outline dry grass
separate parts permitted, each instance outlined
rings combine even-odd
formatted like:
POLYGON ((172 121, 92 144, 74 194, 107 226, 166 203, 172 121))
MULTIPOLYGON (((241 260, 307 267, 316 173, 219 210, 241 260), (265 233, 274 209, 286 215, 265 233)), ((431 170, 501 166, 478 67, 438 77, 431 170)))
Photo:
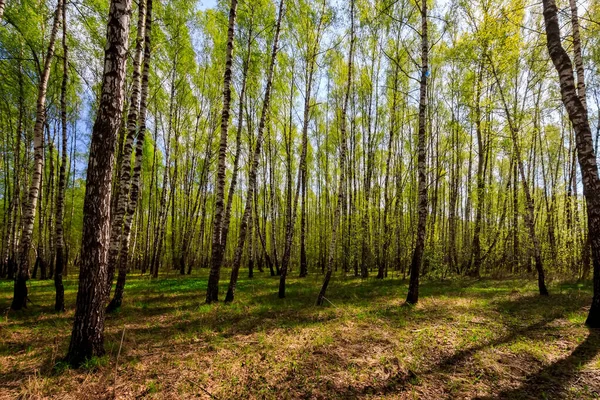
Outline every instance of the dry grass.
MULTIPOLYGON (((562 398, 583 399, 600 398, 600 333, 588 331, 583 325, 590 300, 590 287, 584 284, 551 284, 551 297, 537 297, 534 285, 523 280, 433 281, 423 282, 420 303, 415 307, 402 307, 407 283, 393 278, 384 281, 337 278, 330 287, 327 306, 320 308, 313 306, 321 278, 318 274, 305 279, 289 278, 288 299, 280 300, 276 295, 278 279, 259 274, 254 280, 241 279, 235 304, 203 305, 206 272, 190 277, 166 276, 154 281, 142 276, 132 276, 127 287, 124 307, 106 320, 106 357, 92 360, 76 371, 59 361, 68 347, 76 288, 75 280, 67 280, 67 313, 57 315, 52 311, 53 289, 51 281, 31 281, 31 307, 21 313, 3 312, 0 327, 0 398, 58 398, 62 399, 141 398, 172 399, 306 398, 325 399, 337 398, 460 399, 465 398, 550 399, 562 398), (116 372, 115 366, 124 328, 125 334, 116 372)), ((4 311, 10 304, 12 282, 0 282, 0 305, 4 311)))

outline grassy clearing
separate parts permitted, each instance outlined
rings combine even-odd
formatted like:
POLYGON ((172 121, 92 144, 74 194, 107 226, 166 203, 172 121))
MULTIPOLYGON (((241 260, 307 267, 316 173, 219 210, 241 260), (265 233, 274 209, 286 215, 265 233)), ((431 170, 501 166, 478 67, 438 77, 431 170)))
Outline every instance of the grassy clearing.
MULTIPOLYGON (((21 313, 3 312, 0 325, 0 398, 53 398, 70 399, 127 398, 212 398, 223 399, 252 398, 373 398, 428 399, 459 398, 554 399, 558 398, 585 399, 600 398, 600 333, 587 330, 583 325, 591 296, 590 285, 553 283, 550 297, 537 297, 535 283, 522 280, 425 281, 422 285, 420 303, 415 307, 401 307, 406 294, 406 282, 394 278, 383 281, 335 278, 330 287, 327 306, 320 308, 313 306, 322 277, 316 274, 305 279, 289 278, 288 299, 278 300, 276 292, 278 280, 261 273, 254 280, 240 279, 235 304, 203 305, 207 272, 190 277, 166 276, 158 280, 133 275, 128 282, 124 307, 106 320, 106 357, 89 360, 84 367, 74 371, 60 361, 68 347, 77 282, 71 278, 66 281, 66 313, 58 315, 52 311, 54 291, 52 282, 30 281, 32 306, 21 313), (124 328, 125 332, 120 357, 115 365, 124 328)), ((9 307, 13 282, 1 281, 0 286, 0 309, 9 307)))

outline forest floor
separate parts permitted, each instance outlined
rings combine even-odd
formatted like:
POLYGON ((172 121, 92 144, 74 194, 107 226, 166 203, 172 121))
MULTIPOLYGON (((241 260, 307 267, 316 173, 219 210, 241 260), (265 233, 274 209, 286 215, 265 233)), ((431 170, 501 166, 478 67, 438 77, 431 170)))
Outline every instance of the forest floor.
MULTIPOLYGON (((66 314, 53 313, 54 290, 52 281, 30 281, 31 304, 27 310, 17 313, 7 311, 12 293, 12 282, 0 281, 0 398, 55 398, 66 399, 137 398, 177 399, 315 398, 484 399, 585 399, 600 398, 600 333, 585 329, 584 322, 592 291, 588 284, 550 283, 550 297, 538 297, 534 280, 477 280, 423 281, 418 306, 402 307, 408 284, 400 279, 379 280, 335 277, 329 287, 327 305, 319 308, 314 305, 322 277, 316 274, 304 279, 288 278, 287 299, 277 299, 278 278, 259 273, 253 280, 241 278, 234 304, 204 305, 207 271, 189 277, 172 274, 156 280, 134 274, 129 280, 122 309, 106 318, 106 357, 93 359, 75 371, 60 361, 69 346, 77 283, 73 276, 66 280, 66 314)), ((230 270, 224 270, 221 275, 228 278, 230 270)))

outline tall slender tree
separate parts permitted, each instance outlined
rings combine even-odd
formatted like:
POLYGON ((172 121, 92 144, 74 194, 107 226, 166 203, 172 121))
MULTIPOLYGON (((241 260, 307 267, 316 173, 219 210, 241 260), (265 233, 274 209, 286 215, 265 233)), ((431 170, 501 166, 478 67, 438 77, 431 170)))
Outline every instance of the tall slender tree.
POLYGON ((428 40, 427 0, 420 1, 421 29, 420 35, 421 40, 420 90, 419 105, 418 128, 417 159, 418 191, 418 220, 415 245, 410 268, 410 277, 409 286, 406 303, 415 305, 418 301, 419 291, 419 276, 421 272, 421 265, 423 256, 425 241, 428 207, 427 180, 426 176, 427 170, 426 159, 427 141, 426 143, 427 129, 427 80, 430 73, 428 62, 429 45, 428 40))
POLYGON ((229 187, 226 207, 222 224, 221 241, 221 246, 225 249, 227 242, 234 196, 237 184, 240 167, 240 163, 242 144, 242 136, 245 105, 247 101, 247 97, 246 93, 248 80, 248 74, 250 66, 252 52, 253 32, 253 10, 252 13, 248 32, 248 36, 245 59, 243 64, 242 73, 242 81, 239 99, 238 114, 238 123, 236 131, 236 145, 233 164, 231 181, 229 187))
POLYGON ((117 134, 120 125, 124 101, 124 88, 131 8, 131 0, 111 0, 107 27, 103 77, 98 110, 92 133, 87 171, 86 190, 84 201, 81 261, 75 316, 69 349, 66 358, 71 364, 78 365, 93 356, 101 356, 105 353, 104 346, 104 323, 105 317, 108 245, 110 232, 110 216, 111 180, 113 175, 114 153, 117 134))
POLYGON ((255 147, 252 155, 249 175, 249 179, 245 205, 239 229, 237 246, 235 250, 229 286, 225 300, 227 302, 233 301, 236 286, 242 259, 242 255, 248 228, 248 221, 252 213, 252 205, 257 182, 257 173, 264 132, 268 117, 269 111, 273 77, 275 68, 279 37, 281 28, 281 22, 284 11, 284 0, 280 0, 274 38, 271 53, 271 58, 268 70, 264 97, 258 129, 255 147))
POLYGON ((63 61, 63 75, 61 87, 60 101, 61 115, 61 138, 62 136, 61 160, 55 212, 56 212, 55 223, 55 243, 56 259, 54 279, 56 293, 55 304, 55 311, 64 311, 64 286, 62 281, 64 266, 67 261, 65 258, 63 218, 64 218, 64 203, 66 182, 67 148, 67 108, 66 97, 69 67, 68 62, 67 28, 66 7, 66 3, 63 1, 62 10, 62 18, 63 22, 62 31, 63 61))
POLYGON ((321 289, 318 295, 316 304, 320 306, 324 302, 326 291, 330 281, 333 271, 333 266, 335 254, 337 238, 337 232, 339 228, 342 208, 346 200, 345 185, 346 176, 345 174, 347 150, 347 139, 346 135, 347 123, 347 113, 352 83, 353 61, 353 57, 355 38, 355 34, 354 30, 355 24, 355 17, 354 13, 355 7, 355 1, 351 0, 350 9, 350 46, 348 56, 348 71, 341 112, 339 120, 340 128, 340 143, 339 166, 340 172, 338 184, 337 203, 334 210, 333 220, 327 265, 327 269, 321 289))
POLYGON ((133 71, 131 95, 129 101, 129 108, 127 116, 127 133, 125 143, 123 147, 122 154, 121 166, 118 177, 116 177, 119 181, 118 186, 119 190, 114 192, 117 196, 115 213, 111 217, 111 227, 108 259, 107 290, 110 295, 115 270, 123 240, 123 224, 127 212, 130 194, 131 184, 131 156, 136 136, 138 132, 138 119, 140 108, 141 74, 142 59, 144 51, 144 47, 146 10, 146 5, 144 0, 140 0, 138 6, 138 13, 137 30, 135 52, 133 59, 133 71))
POLYGON ((58 32, 61 16, 63 0, 58 0, 55 12, 46 55, 38 86, 38 91, 36 107, 36 120, 33 133, 34 149, 34 167, 28 194, 28 198, 23 211, 23 219, 17 270, 14 285, 14 294, 11 309, 18 310, 25 308, 28 297, 27 281, 30 276, 30 267, 29 254, 32 242, 33 230, 40 192, 44 162, 44 128, 46 121, 46 97, 48 82, 50 75, 52 62, 54 55, 56 37, 58 32))
POLYGON ((484 165, 486 161, 486 156, 487 152, 484 149, 484 143, 482 130, 481 97, 484 61, 483 56, 480 62, 479 69, 477 76, 475 102, 475 119, 477 142, 478 157, 476 178, 477 182, 476 189, 477 197, 475 221, 475 225, 473 231, 473 236, 471 256, 469 260, 470 265, 466 269, 471 276, 479 277, 481 265, 481 237, 480 239, 483 211, 483 207, 485 200, 485 176, 484 165))
MULTIPOLYGON (((302 134, 302 148, 301 152, 299 170, 301 189, 300 199, 301 203, 300 240, 300 266, 299 277, 306 277, 308 273, 308 267, 306 247, 307 212, 308 188, 307 150, 308 146, 308 128, 311 120, 312 96, 313 85, 318 54, 322 37, 322 33, 326 22, 326 0, 321 3, 321 9, 312 44, 306 39, 305 60, 306 65, 305 76, 305 85, 304 104, 302 134)), ((285 278, 283 274, 279 281, 283 280, 283 291, 285 286, 285 278)), ((314 35, 310 31, 306 33, 308 38, 314 35)), ((280 282, 280 291, 282 290, 280 282)), ((296 222, 292 219, 292 223, 296 222)), ((293 227, 291 231, 293 234, 293 227)))
POLYGON ((123 297, 130 251, 130 245, 131 231, 134 215, 138 206, 138 201, 141 188, 141 179, 143 155, 143 150, 145 139, 148 90, 149 76, 151 53, 151 42, 152 14, 153 0, 146 0, 145 24, 144 33, 144 46, 143 67, 141 81, 141 92, 139 114, 139 123, 135 148, 135 157, 130 197, 127 203, 127 209, 123 229, 119 256, 117 257, 118 267, 118 275, 114 294, 112 299, 107 308, 107 312, 111 312, 117 309, 121 306, 123 297))
POLYGON ((215 197, 215 204, 210 269, 206 298, 206 303, 211 303, 218 300, 219 284, 221 266, 225 249, 222 243, 225 180, 226 168, 226 156, 227 148, 228 128, 230 112, 232 71, 234 40, 235 23, 238 0, 231 0, 229 14, 225 66, 223 84, 223 106, 221 116, 221 122, 216 184, 215 197))
MULTIPOLYGON (((540 295, 548 295, 548 291, 545 284, 545 271, 543 265, 540 242, 535 229, 535 212, 534 205, 529 183, 526 176, 524 164, 522 159, 521 146, 519 142, 519 133, 520 127, 515 117, 511 111, 500 83, 497 71, 492 60, 488 57, 493 74, 498 85, 501 99, 508 123, 508 125, 513 143, 514 156, 516 160, 516 168, 518 169, 525 196, 525 204, 526 208, 524 217, 533 246, 533 254, 538 275, 538 288, 540 295)), ((515 183, 519 181, 515 172, 515 183)))
POLYGON ((550 57, 558 74, 562 101, 572 124, 576 137, 577 156, 581 170, 583 187, 587 205, 588 232, 592 253, 594 275, 593 280, 593 298, 586 324, 593 328, 600 328, 600 180, 590 125, 585 104, 578 93, 575 85, 573 65, 570 57, 562 46, 558 16, 558 11, 555 0, 543 0, 543 8, 547 45, 550 57))

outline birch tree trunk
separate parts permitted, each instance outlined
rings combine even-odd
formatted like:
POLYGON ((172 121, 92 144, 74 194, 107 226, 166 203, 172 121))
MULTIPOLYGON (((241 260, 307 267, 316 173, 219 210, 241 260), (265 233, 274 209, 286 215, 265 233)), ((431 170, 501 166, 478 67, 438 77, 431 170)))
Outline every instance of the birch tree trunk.
POLYGON ((13 153, 13 191, 11 200, 9 204, 7 228, 7 235, 5 253, 2 260, 4 264, 4 271, 0 275, 9 279, 14 279, 17 240, 18 220, 21 200, 20 189, 21 164, 20 159, 24 111, 23 72, 20 60, 18 66, 18 84, 19 90, 18 117, 16 131, 16 138, 13 153))
POLYGON ((384 208, 382 218, 382 231, 381 235, 383 236, 381 252, 381 261, 378 267, 377 279, 385 279, 387 269, 389 248, 391 240, 391 236, 389 233, 391 216, 390 215, 391 198, 390 193, 390 175, 392 160, 392 155, 394 151, 394 137, 396 128, 397 112, 397 108, 398 70, 398 66, 395 66, 394 71, 392 102, 390 110, 390 124, 386 158, 383 190, 384 208))
POLYGON ((206 298, 206 303, 211 303, 218 300, 218 288, 220 273, 224 250, 221 236, 222 232, 224 204, 224 192, 225 184, 227 141, 230 110, 232 70, 234 39, 234 35, 237 4, 237 0, 231 0, 229 15, 226 59, 224 75, 223 104, 223 108, 221 116, 221 126, 217 172, 217 178, 215 196, 215 208, 213 226, 213 232, 210 269, 206 298))
POLYGON ((577 94, 587 115, 587 104, 586 89, 584 71, 582 56, 579 24, 577 3, 576 0, 569 0, 571 13, 572 33, 573 44, 574 60, 576 70, 577 84, 577 94))
MULTIPOLYGON (((545 273, 542 260, 541 247, 535 228, 534 206, 528 180, 526 176, 521 154, 519 142, 519 126, 515 119, 515 117, 511 115, 508 104, 503 92, 498 75, 493 63, 490 58, 490 63, 494 77, 498 86, 500 95, 505 112, 513 144, 514 154, 516 158, 515 168, 518 168, 519 174, 521 178, 523 189, 525 196, 525 211, 524 218, 533 246, 535 265, 538 275, 538 287, 540 295, 548 295, 548 291, 545 285, 545 273)), ((518 179, 515 169, 515 186, 517 185, 518 179)))
POLYGON ((111 180, 113 173, 115 142, 120 123, 124 100, 124 88, 131 7, 131 0, 111 0, 107 29, 107 43, 105 49, 104 71, 98 111, 92 133, 89 156, 84 204, 81 261, 75 317, 70 344, 66 360, 74 365, 79 365, 91 356, 101 356, 105 353, 104 346, 104 330, 108 250, 110 227, 111 180))
MULTIPOLYGON (((308 77, 306 85, 304 108, 304 118, 302 130, 302 146, 299 170, 299 180, 301 187, 301 210, 300 233, 300 277, 306 277, 308 273, 306 251, 306 209, 307 175, 306 160, 308 141, 308 127, 310 115, 310 110, 311 92, 316 54, 313 53, 309 66, 308 77)), ((285 289, 285 279, 287 272, 287 268, 282 273, 280 280, 280 294, 282 290, 281 282, 283 279, 283 292, 285 289)), ((293 225, 296 220, 292 220, 292 227, 291 231, 293 234, 293 225)), ((296 194, 296 199, 299 197, 296 194)))
POLYGON ((302 148, 300 164, 301 174, 301 210, 300 233, 300 268, 299 277, 306 277, 308 273, 308 267, 306 251, 306 227, 308 191, 307 187, 308 179, 306 164, 307 149, 308 143, 308 126, 310 122, 311 94, 314 77, 315 66, 319 49, 322 29, 324 21, 326 1, 323 1, 319 21, 317 27, 314 45, 309 47, 307 63, 305 97, 302 133, 302 148))
POLYGON ((28 293, 27 282, 30 276, 29 253, 32 242, 33 229, 40 191, 44 162, 44 129, 46 118, 46 112, 45 108, 47 87, 53 58, 56 38, 59 26, 63 0, 58 0, 54 16, 54 20, 49 40, 46 57, 39 84, 36 107, 36 120, 33 133, 34 149, 34 164, 32 178, 28 193, 28 200, 24 206, 23 211, 22 234, 21 232, 19 254, 17 262, 17 272, 14 283, 14 296, 10 309, 19 310, 26 307, 28 293))
POLYGON ((294 233, 294 226, 296 218, 297 202, 301 181, 301 170, 299 169, 295 193, 292 188, 292 169, 293 159, 292 155, 293 141, 293 112, 294 108, 295 76, 294 62, 292 59, 291 68, 291 81, 289 99, 289 112, 287 126, 284 130, 286 159, 286 172, 285 225, 284 248, 281 260, 281 267, 278 271, 280 275, 279 290, 279 298, 285 297, 285 281, 287 274, 288 267, 291 256, 291 251, 294 233), (285 133, 287 128, 287 135, 285 133))
POLYGON ((144 36, 144 48, 143 69, 141 83, 141 91, 139 115, 139 125, 136 142, 135 153, 135 161, 131 186, 131 192, 127 207, 122 236, 122 241, 120 249, 120 253, 117 258, 118 266, 118 276, 114 294, 112 299, 107 308, 107 312, 112 312, 121 306, 122 302, 127 272, 127 264, 129 257, 129 245, 131 233, 131 228, 139 197, 143 155, 143 147, 145 139, 149 73, 149 69, 151 54, 151 36, 153 0, 146 0, 146 6, 144 36))
POLYGON ((353 55, 355 38, 354 31, 354 15, 355 1, 352 0, 350 10, 351 28, 350 35, 350 46, 348 58, 348 72, 344 97, 340 119, 340 174, 338 184, 338 200, 334 210, 329 251, 328 253, 327 268, 322 287, 318 295, 316 305, 322 305, 325 298, 325 294, 332 275, 337 239, 337 232, 339 228, 342 208, 345 202, 345 175, 346 163, 345 163, 347 148, 346 127, 346 118, 352 82, 353 62, 353 55))
MULTIPOLYGON (((269 174, 269 199, 271 219, 271 227, 270 231, 271 239, 271 247, 273 255, 273 259, 271 264, 269 264, 271 276, 280 275, 279 259, 277 249, 276 221, 277 221, 276 199, 275 188, 275 175, 273 151, 273 147, 271 138, 273 133, 269 130, 269 165, 270 169, 269 174), (273 270, 273 265, 275 268, 275 273, 273 270)), ((267 222, 267 218, 265 214, 265 237, 266 239, 267 222)))
POLYGON ((469 261, 469 265, 466 272, 470 275, 475 277, 479 277, 481 264, 481 240, 480 238, 485 191, 484 167, 485 159, 485 153, 482 134, 481 105, 481 92, 483 76, 483 61, 481 59, 476 86, 475 113, 475 119, 477 139, 478 159, 476 179, 477 181, 476 191, 477 197, 475 223, 473 235, 471 256, 469 261))
POLYGON ((559 77, 561 96, 576 135, 577 156, 581 168, 583 188, 587 204, 587 210, 589 237, 592 252, 594 276, 593 281, 593 298, 586 324, 593 328, 600 328, 600 181, 589 121, 585 105, 582 101, 576 90, 573 74, 573 65, 569 56, 563 47, 561 41, 557 7, 554 0, 543 0, 543 12, 547 41, 547 47, 551 58, 559 77))
POLYGON ((241 154, 241 140, 243 125, 244 106, 246 101, 246 89, 248 70, 250 66, 253 34, 253 26, 251 25, 248 32, 247 51, 246 57, 243 65, 242 80, 242 84, 240 93, 238 113, 238 124, 236 132, 236 145, 233 166, 233 170, 230 184, 228 192, 227 203, 225 208, 225 212, 222 224, 221 240, 221 244, 223 251, 226 249, 231 213, 235 191, 237 184, 237 179, 239 171, 239 162, 241 154))
POLYGON ((517 159, 517 165, 520 172, 523 187, 525 195, 526 205, 525 220, 533 245, 534 256, 535 264, 538 275, 538 286, 540 295, 549 295, 545 283, 545 274, 542 261, 541 248, 538 237, 535 231, 534 207, 528 182, 525 176, 524 168, 520 153, 516 128, 510 127, 512 134, 514 143, 515 155, 517 159))
POLYGON ((67 33, 66 4, 63 2, 62 9, 63 29, 62 33, 63 55, 63 75, 60 98, 61 118, 62 148, 57 197, 56 204, 55 239, 56 260, 54 280, 56 294, 55 301, 55 311, 60 312, 65 311, 64 302, 64 287, 62 279, 65 261, 63 226, 64 206, 64 200, 66 181, 67 150, 67 120, 66 97, 68 78, 68 58, 67 33))
POLYGON ((107 291, 107 299, 110 294, 117 262, 120 250, 124 237, 123 223, 128 207, 131 184, 131 155, 137 131, 138 119, 140 107, 141 65, 144 46, 144 37, 146 13, 146 5, 144 0, 139 1, 138 11, 137 32, 135 54, 133 60, 133 75, 132 90, 129 102, 129 107, 127 119, 127 134, 124 146, 119 174, 119 180, 115 214, 111 219, 111 226, 109 250, 108 256, 107 291))
POLYGON ((248 220, 252 213, 252 204, 256 187, 256 180, 258 165, 266 122, 268 117, 272 87, 272 83, 277 54, 279 37, 282 17, 284 10, 284 0, 280 0, 275 34, 272 48, 270 65, 269 66, 266 85, 265 92, 258 129, 256 143, 252 158, 252 162, 250 172, 245 206, 241 221, 237 246, 234 255, 234 259, 232 267, 230 281, 226 297, 224 302, 232 302, 234 299, 234 294, 241 264, 243 251, 248 227, 248 220))
POLYGON ((415 305, 418 301, 419 277, 422 259, 424 250, 428 205, 427 190, 426 167, 426 129, 427 107, 427 79, 429 74, 428 59, 428 43, 427 0, 422 0, 421 5, 421 70, 420 87, 419 118, 418 139, 417 150, 418 154, 417 159, 418 189, 418 222, 415 246, 411 263, 410 272, 410 280, 406 303, 415 305))

